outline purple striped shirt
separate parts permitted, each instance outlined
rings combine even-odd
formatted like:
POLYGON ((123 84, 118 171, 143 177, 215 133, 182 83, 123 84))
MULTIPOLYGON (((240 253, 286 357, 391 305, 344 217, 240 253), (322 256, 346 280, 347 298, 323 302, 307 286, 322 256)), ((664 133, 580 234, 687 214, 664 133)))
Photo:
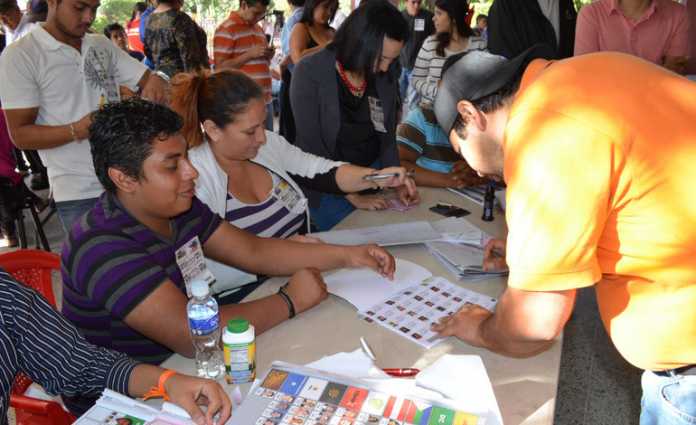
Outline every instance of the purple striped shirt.
POLYGON ((123 352, 140 361, 157 364, 173 353, 167 348, 151 340, 129 327, 124 321, 125 317, 156 288, 168 278, 185 293, 185 284, 175 260, 175 251, 197 235, 203 245, 221 223, 221 219, 195 197, 189 211, 172 219, 173 236, 172 240, 163 239, 131 216, 113 195, 105 193, 89 213, 84 216, 73 228, 62 249, 63 304, 62 313, 76 325, 87 340, 97 345, 123 352))

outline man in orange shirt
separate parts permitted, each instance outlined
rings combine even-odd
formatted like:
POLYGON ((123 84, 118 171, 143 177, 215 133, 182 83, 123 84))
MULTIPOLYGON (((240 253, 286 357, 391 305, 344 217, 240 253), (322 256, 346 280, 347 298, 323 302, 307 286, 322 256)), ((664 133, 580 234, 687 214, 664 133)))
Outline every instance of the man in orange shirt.
POLYGON ((433 328, 443 335, 454 335, 469 343, 514 357, 532 356, 550 347, 565 325, 573 309, 577 288, 595 286, 601 317, 615 346, 630 363, 644 370, 642 424, 692 424, 696 413, 696 195, 692 188, 696 178, 696 84, 669 71, 629 55, 607 52, 590 54, 556 62, 535 59, 549 54, 543 46, 536 46, 511 60, 474 50, 448 63, 435 104, 435 114, 456 149, 481 176, 504 180, 507 185, 506 218, 509 230, 507 241, 494 241, 486 247, 485 268, 509 266, 508 288, 501 296, 495 313, 470 305, 433 328))
POLYGON ((229 69, 238 69, 244 72, 252 78, 263 88, 267 107, 266 129, 273 131, 273 118, 271 89, 272 81, 270 69, 270 62, 274 54, 274 48, 269 46, 265 33, 258 23, 266 16, 270 0, 240 0, 239 10, 231 12, 229 18, 221 23, 215 31, 214 40, 214 61, 216 70, 229 69))

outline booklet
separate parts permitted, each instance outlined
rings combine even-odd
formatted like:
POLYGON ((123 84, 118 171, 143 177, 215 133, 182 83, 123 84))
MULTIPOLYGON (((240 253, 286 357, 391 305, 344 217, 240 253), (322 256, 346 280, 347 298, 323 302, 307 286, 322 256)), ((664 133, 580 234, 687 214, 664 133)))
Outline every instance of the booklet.
POLYGON ((324 277, 329 292, 342 298, 354 305, 358 310, 359 316, 370 323, 377 323, 428 349, 441 341, 429 328, 442 317, 453 314, 466 303, 477 304, 492 311, 497 301, 493 298, 458 286, 441 277, 435 277, 425 268, 409 261, 397 258, 395 279, 391 282, 369 269, 345 269, 329 274, 324 277))
POLYGON ((188 425, 193 423, 183 410, 173 404, 164 402, 162 410, 157 410, 142 402, 105 388, 101 397, 97 400, 96 404, 75 422, 76 425, 188 425))

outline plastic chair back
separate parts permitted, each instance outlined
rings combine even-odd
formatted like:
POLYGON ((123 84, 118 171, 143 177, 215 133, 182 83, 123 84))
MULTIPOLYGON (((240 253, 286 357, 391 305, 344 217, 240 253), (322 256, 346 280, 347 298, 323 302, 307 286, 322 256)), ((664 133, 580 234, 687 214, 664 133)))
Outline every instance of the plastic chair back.
MULTIPOLYGON (((52 286, 52 271, 60 270, 60 258, 54 253, 38 250, 20 250, 0 255, 0 267, 12 275, 15 279, 39 292, 55 307, 56 303, 52 286)), ((10 406, 15 409, 16 425, 69 425, 75 421, 75 417, 64 410, 60 404, 54 401, 48 401, 34 398, 23 395, 27 389, 32 383, 31 379, 23 374, 19 374, 14 381, 10 397, 10 406)))

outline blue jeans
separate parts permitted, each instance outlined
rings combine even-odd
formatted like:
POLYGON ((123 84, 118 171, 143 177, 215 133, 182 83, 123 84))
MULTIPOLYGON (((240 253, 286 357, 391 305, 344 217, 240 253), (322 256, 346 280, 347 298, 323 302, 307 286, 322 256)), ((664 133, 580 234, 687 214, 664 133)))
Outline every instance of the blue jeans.
POLYGON ((75 221, 92 208, 98 199, 99 198, 91 198, 78 200, 56 202, 56 208, 58 216, 63 226, 64 232, 69 233, 72 226, 75 221))
POLYGON ((270 131, 274 131, 274 123, 273 108, 273 104, 272 102, 266 105, 266 121, 265 125, 266 129, 270 131))
POLYGON ((646 370, 642 376, 642 384, 643 394, 641 402, 642 409, 640 419, 640 425, 696 425, 696 375, 683 376, 679 375, 673 376, 663 376, 657 375, 651 371, 646 370))
POLYGON ((403 67, 401 73, 399 80, 399 86, 400 96, 404 105, 407 101, 406 97, 408 92, 412 70, 409 70, 403 67))
POLYGON ((402 68, 402 72, 399 81, 399 86, 400 94, 402 101, 402 105, 405 106, 405 113, 417 107, 420 102, 420 98, 418 94, 410 83, 411 79, 412 70, 407 70, 402 68))
POLYGON ((320 231, 327 231, 332 228, 352 212, 355 208, 345 197, 345 195, 324 194, 321 194, 319 207, 315 208, 310 208, 310 213, 312 224, 320 231))

